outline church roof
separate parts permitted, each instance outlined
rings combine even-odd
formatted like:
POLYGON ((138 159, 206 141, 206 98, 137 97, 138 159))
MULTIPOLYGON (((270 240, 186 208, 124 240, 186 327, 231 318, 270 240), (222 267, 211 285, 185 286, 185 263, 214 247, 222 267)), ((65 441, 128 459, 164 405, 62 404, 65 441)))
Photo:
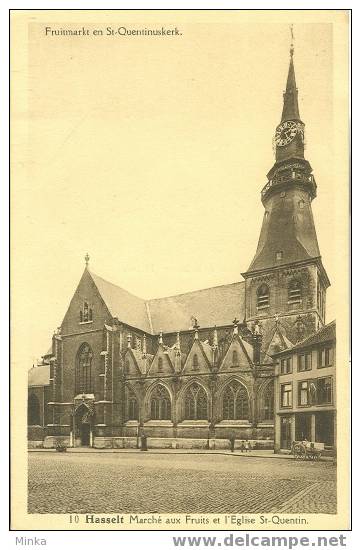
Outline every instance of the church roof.
POLYGON ((172 332, 188 330, 192 327, 192 317, 195 317, 202 328, 215 326, 230 325, 234 317, 243 318, 244 314, 244 282, 233 283, 167 297, 147 300, 134 296, 120 287, 104 280, 93 272, 89 272, 111 314, 123 322, 151 334, 157 334, 161 331, 166 332, 172 332))
POLYGON ((105 280, 92 272, 89 272, 100 294, 112 315, 119 318, 119 320, 129 325, 140 329, 148 333, 152 333, 150 321, 148 314, 145 300, 134 295, 116 285, 105 280))
POLYGON ((192 327, 192 317, 196 318, 201 328, 226 325, 230 325, 234 317, 243 318, 244 312, 244 281, 230 284, 218 286, 173 296, 162 298, 149 300, 147 301, 154 333, 158 333, 161 329, 164 332, 172 332, 188 330, 192 327))
POLYGON ((44 386, 49 385, 50 373, 50 365, 40 366, 32 367, 28 372, 28 386, 44 386))

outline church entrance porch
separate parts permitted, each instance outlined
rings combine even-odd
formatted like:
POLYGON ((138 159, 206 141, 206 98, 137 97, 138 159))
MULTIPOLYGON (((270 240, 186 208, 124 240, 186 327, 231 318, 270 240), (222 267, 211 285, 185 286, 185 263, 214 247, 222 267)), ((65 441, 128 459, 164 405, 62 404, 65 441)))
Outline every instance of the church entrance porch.
POLYGON ((93 447, 93 424, 94 406, 94 402, 83 399, 81 401, 75 400, 73 419, 73 428, 71 436, 72 446, 77 447, 93 447))

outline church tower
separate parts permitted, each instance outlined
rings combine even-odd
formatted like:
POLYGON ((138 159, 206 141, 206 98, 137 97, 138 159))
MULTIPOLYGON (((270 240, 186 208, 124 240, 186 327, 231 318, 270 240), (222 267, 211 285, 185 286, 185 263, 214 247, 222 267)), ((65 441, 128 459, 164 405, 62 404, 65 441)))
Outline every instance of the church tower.
POLYGON ((326 290, 330 283, 322 263, 313 218, 311 204, 316 195, 317 187, 310 163, 304 157, 304 136, 305 126, 300 117, 293 56, 294 50, 292 43, 290 51, 290 58, 286 89, 283 95, 283 107, 281 119, 274 135, 275 163, 267 175, 267 182, 261 192, 261 198, 265 211, 256 253, 247 271, 243 273, 246 283, 246 319, 247 323, 260 322, 265 331, 271 331, 275 321, 283 326, 289 340, 293 343, 302 339, 318 329, 325 321, 325 304, 326 290))

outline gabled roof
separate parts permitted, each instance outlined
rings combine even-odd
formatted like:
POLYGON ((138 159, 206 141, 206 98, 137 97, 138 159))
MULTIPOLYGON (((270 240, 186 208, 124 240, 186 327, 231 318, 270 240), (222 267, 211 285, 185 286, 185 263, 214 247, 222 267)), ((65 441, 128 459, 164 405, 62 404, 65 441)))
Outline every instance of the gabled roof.
POLYGON ((312 346, 328 342, 334 342, 336 339, 336 321, 333 321, 326 325, 325 325, 318 331, 312 335, 306 338, 292 347, 273 355, 278 355, 282 353, 295 351, 311 347, 312 346))
POLYGON ((95 284, 99 292, 110 312, 114 317, 118 317, 120 321, 142 330, 148 333, 152 333, 151 327, 147 313, 146 304, 144 300, 128 292, 120 287, 105 280, 92 272, 88 271, 95 284))
POLYGON ((167 297, 147 300, 142 299, 107 281, 90 271, 89 273, 111 314, 122 322, 151 334, 157 334, 161 331, 169 333, 179 331, 190 330, 192 323, 192 317, 196 318, 202 328, 216 326, 229 325, 234 317, 243 318, 244 314, 244 282, 233 283, 167 297))
POLYGON ((50 366, 48 365, 33 367, 28 371, 28 386, 44 386, 49 385, 50 373, 50 366))
POLYGON ((267 359, 272 357, 275 353, 275 350, 272 354, 272 348, 275 344, 280 346, 279 352, 287 350, 293 346, 292 342, 287 338, 287 333, 286 329, 280 321, 277 321, 269 332, 268 335, 267 340, 264 339, 262 343, 262 361, 266 361, 267 359))

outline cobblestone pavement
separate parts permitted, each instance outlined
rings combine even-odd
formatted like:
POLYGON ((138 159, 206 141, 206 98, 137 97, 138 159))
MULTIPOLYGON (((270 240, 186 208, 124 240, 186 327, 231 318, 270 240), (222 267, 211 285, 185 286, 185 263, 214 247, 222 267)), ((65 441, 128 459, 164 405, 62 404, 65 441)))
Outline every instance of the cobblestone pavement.
POLYGON ((63 454, 51 452, 47 453, 29 453, 29 490, 28 507, 29 513, 116 513, 270 513, 274 512, 295 513, 336 513, 336 467, 330 462, 308 462, 289 460, 217 455, 184 455, 135 453, 131 454, 73 453, 63 454))

